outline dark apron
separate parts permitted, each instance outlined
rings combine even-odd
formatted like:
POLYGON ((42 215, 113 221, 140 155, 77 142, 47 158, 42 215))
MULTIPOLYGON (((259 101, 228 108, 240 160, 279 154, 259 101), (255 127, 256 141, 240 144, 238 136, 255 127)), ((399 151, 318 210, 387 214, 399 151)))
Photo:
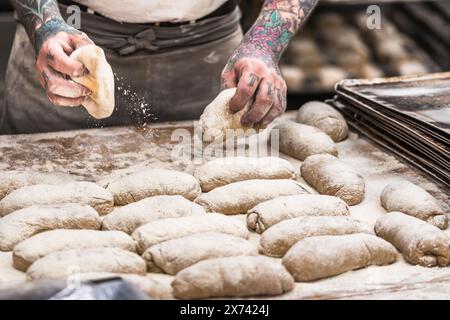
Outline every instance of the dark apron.
MULTIPOLYGON (((116 107, 111 117, 101 120, 93 119, 83 107, 58 107, 51 104, 38 80, 35 68, 35 54, 23 26, 18 24, 6 75, 5 103, 0 111, 0 133, 23 133, 55 131, 94 127, 124 125, 142 125, 156 121, 166 121, 192 119, 198 118, 204 108, 220 91, 220 74, 233 50, 238 46, 242 38, 242 32, 239 24, 240 12, 237 7, 232 13, 204 19, 191 24, 185 24, 178 26, 160 26, 137 24, 119 23, 101 16, 82 12, 81 21, 81 29, 98 45, 103 48, 115 75, 116 95, 116 107)), ((61 11, 64 17, 66 7, 62 6, 61 11)))

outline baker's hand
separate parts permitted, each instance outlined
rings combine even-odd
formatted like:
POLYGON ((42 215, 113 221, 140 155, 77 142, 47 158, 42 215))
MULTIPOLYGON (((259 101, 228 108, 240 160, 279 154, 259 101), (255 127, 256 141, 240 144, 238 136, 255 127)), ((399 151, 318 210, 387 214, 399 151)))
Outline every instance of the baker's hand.
POLYGON ((241 122, 244 125, 256 124, 265 126, 285 111, 286 107, 286 84, 280 73, 277 61, 268 55, 263 53, 259 53, 251 48, 247 48, 244 42, 237 48, 229 60, 222 73, 222 88, 228 88, 237 87, 237 92, 230 102, 230 112, 237 112, 245 107, 248 101, 254 98, 254 101, 248 112, 243 115, 241 122))
POLYGON ((70 58, 69 56, 73 51, 82 46, 93 44, 87 35, 69 26, 64 24, 59 31, 51 35, 42 42, 37 49, 38 54, 36 66, 40 82, 46 91, 48 97, 52 104, 60 106, 79 106, 90 92, 87 88, 69 79, 70 75, 75 77, 88 74, 88 70, 80 62, 70 58))

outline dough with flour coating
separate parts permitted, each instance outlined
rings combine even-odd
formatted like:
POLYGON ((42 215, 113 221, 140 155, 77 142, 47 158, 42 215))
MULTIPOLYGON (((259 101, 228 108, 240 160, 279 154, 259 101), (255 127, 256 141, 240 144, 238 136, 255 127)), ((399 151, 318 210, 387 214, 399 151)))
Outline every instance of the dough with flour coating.
POLYGON ((0 171, 0 200, 13 191, 22 187, 27 186, 39 184, 59 185, 68 183, 72 182, 76 180, 80 180, 80 177, 63 172, 54 171, 52 172, 43 172, 30 170, 24 171, 13 170, 11 171, 0 171))
POLYGON ((186 216, 200 215, 205 214, 204 208, 192 202, 181 196, 177 195, 168 196, 164 195, 146 198, 141 200, 115 209, 103 219, 102 226, 102 230, 118 230, 130 234, 138 227, 147 223, 161 219, 172 218, 176 218, 186 216))
POLYGON ((326 154, 309 156, 301 165, 301 174, 305 181, 314 187, 319 193, 338 197, 345 201, 348 205, 356 205, 363 201, 365 190, 365 184, 362 176, 355 171, 350 167, 334 156, 326 154))
POLYGON ((450 242, 448 236, 440 229, 424 221, 400 212, 391 212, 378 219, 375 225, 375 231, 378 236, 390 242, 400 251, 408 262, 426 267, 430 267, 437 266, 444 267, 448 265, 450 261, 450 242))
POLYGON ((240 214, 244 214, 250 209, 260 203, 280 196, 300 194, 308 193, 304 187, 294 180, 282 179, 265 180, 259 179, 254 180, 240 181, 216 188, 209 192, 201 194, 194 202, 204 207, 207 212, 218 212, 229 215, 240 214))
POLYGON ((334 155, 339 154, 332 139, 325 133, 318 128, 293 122, 285 122, 278 125, 273 128, 270 134, 270 138, 272 147, 279 145, 279 151, 297 159, 302 160, 311 155, 326 153, 334 155))
POLYGON ((373 234, 373 227, 366 223, 348 217, 340 216, 306 216, 283 221, 271 227, 262 234, 260 240, 260 253, 274 257, 281 257, 297 242, 305 238, 314 236, 333 235, 341 235, 357 233, 364 233, 373 234))
POLYGON ((135 252, 136 248, 135 242, 131 237, 120 231, 77 230, 60 229, 43 232, 35 235, 21 242, 13 248, 13 264, 15 268, 22 271, 26 271, 31 264, 38 259, 43 257, 53 252, 74 249, 79 249, 109 247, 118 248, 128 251, 135 252))
POLYGON ((243 256, 239 257, 231 257, 219 258, 202 261, 187 268, 179 272, 172 283, 173 291, 174 296, 179 299, 200 299, 212 297, 236 297, 270 295, 279 295, 293 289, 294 283, 292 276, 286 270, 277 260, 271 258, 260 256, 248 257, 250 256, 243 256))
POLYGON ((249 235, 249 233, 245 225, 242 221, 228 217, 222 214, 210 213, 205 215, 176 218, 171 218, 162 220, 158 220, 144 225, 138 228, 133 232, 132 237, 137 243, 137 248, 139 253, 143 253, 148 248, 162 242, 169 240, 183 237, 194 234, 208 232, 215 232, 228 234, 247 239, 249 235))
POLYGON ((261 203, 248 211, 247 216, 247 225, 249 229, 259 233, 263 232, 272 226, 284 220, 290 219, 303 216, 345 216, 350 215, 349 209, 346 203, 339 198, 325 195, 309 194, 300 194, 302 195, 283 196, 272 199, 261 203))
POLYGON ((93 45, 87 45, 79 48, 70 55, 71 58, 80 62, 86 67, 90 74, 77 77, 72 77, 72 80, 88 88, 91 92, 91 93, 82 104, 85 108, 94 118, 99 119, 107 118, 113 113, 115 104, 115 98, 114 75, 111 67, 107 61, 104 52, 100 47, 93 45))
POLYGON ((30 280, 43 279, 54 279, 67 278, 74 273, 80 273, 103 272, 145 275, 146 271, 145 261, 141 257, 134 253, 124 250, 116 248, 89 248, 78 250, 79 249, 60 251, 49 254, 44 257, 37 260, 27 269, 27 277, 30 280))
POLYGON ((277 157, 229 157, 223 158, 215 159, 204 164, 196 169, 194 175, 199 181, 203 192, 207 192, 211 190, 234 182, 256 179, 295 179, 295 168, 287 161, 277 157))
POLYGON ((355 233, 357 234, 330 236, 319 236, 304 238, 291 247, 282 259, 282 263, 298 282, 311 281, 337 275, 347 271, 353 270, 373 265, 384 265, 394 263, 397 259, 397 251, 390 243, 373 235, 361 233, 355 233))
POLYGON ((148 272, 163 272, 174 275, 181 270, 186 268, 202 260, 232 256, 258 255, 258 251, 255 244, 242 238, 227 234, 212 232, 189 235, 185 237, 169 240, 153 246, 147 249, 142 256, 147 263, 147 268, 148 272))
POLYGON ((98 230, 101 226, 101 221, 97 212, 92 208, 86 205, 72 204, 60 204, 62 205, 44 206, 32 206, 14 212, 0 219, 0 251, 10 251, 20 242, 40 232, 57 229, 87 229, 98 230))
POLYGON ((149 169, 136 172, 120 178, 110 181, 106 183, 106 189, 113 194, 115 205, 124 205, 141 200, 145 198, 160 195, 180 195, 189 200, 195 199, 201 192, 200 186, 197 180, 192 176, 186 173, 174 170, 158 169, 149 169))
POLYGON ((393 182, 387 185, 383 190, 380 198, 382 206, 389 212, 396 211, 404 213, 428 222, 441 229, 446 229, 448 225, 448 219, 446 214, 435 198, 425 190, 409 181, 405 180, 400 180, 402 181, 393 182))
POLYGON ((49 185, 41 184, 22 187, 10 193, 0 201, 0 216, 4 216, 9 214, 14 211, 36 205, 52 205, 66 203, 72 203, 85 204, 92 207, 101 215, 109 213, 113 208, 113 199, 110 193, 95 183, 89 182, 73 182, 68 184, 58 185, 49 185))
POLYGON ((199 124, 202 132, 202 139, 206 141, 216 141, 221 142, 229 138, 227 135, 227 130, 232 130, 231 134, 238 134, 237 130, 243 130, 240 134, 244 134, 244 131, 251 129, 255 129, 257 132, 265 127, 252 125, 248 126, 243 126, 241 122, 241 118, 249 109, 251 105, 250 101, 243 109, 236 113, 231 113, 229 110, 229 103, 232 97, 236 94, 237 88, 231 88, 222 91, 204 110, 200 118, 199 124))
POLYGON ((348 134, 348 126, 343 116, 336 109, 325 103, 318 101, 311 101, 302 105, 297 114, 297 121, 301 123, 319 128, 333 139, 333 141, 338 142, 345 139, 348 134))

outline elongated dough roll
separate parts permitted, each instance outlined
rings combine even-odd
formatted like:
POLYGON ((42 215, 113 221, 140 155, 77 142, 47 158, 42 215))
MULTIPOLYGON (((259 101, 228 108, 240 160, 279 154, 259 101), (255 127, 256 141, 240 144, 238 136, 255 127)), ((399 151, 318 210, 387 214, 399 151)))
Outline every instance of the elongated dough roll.
POLYGON ((438 228, 417 218, 398 212, 391 212, 378 219, 375 226, 375 231, 378 236, 390 242, 400 251, 408 262, 426 267, 432 267, 437 265, 443 267, 447 266, 450 261, 450 241, 446 234, 438 228))
POLYGON ((357 173, 350 167, 334 156, 326 154, 309 156, 302 164, 301 169, 301 174, 305 181, 314 187, 319 193, 338 197, 345 201, 348 205, 356 205, 363 201, 365 190, 365 184, 361 175, 357 173))
POLYGON ((201 194, 194 202, 204 207, 207 212, 218 212, 229 215, 240 214, 244 214, 250 209, 262 202, 281 196, 300 194, 307 193, 306 189, 297 182, 292 180, 283 179, 277 180, 266 180, 257 179, 237 182, 231 184, 216 188, 209 192, 201 194))
POLYGON ((353 270, 373 265, 384 265, 394 263, 397 259, 397 252, 393 246, 388 242, 373 235, 361 233, 355 234, 331 236, 319 236, 304 238, 291 247, 282 259, 282 263, 298 282, 311 281, 337 275, 347 271, 353 270))
POLYGON ((206 260, 195 264, 179 272, 172 283, 173 291, 174 296, 179 299, 199 299, 213 297, 235 297, 269 295, 278 295, 292 290, 294 286, 293 278, 277 260, 271 258, 260 256, 248 257, 242 256, 240 257, 229 257, 206 260))
POLYGON ((22 187, 27 186, 39 184, 59 185, 68 183, 72 182, 76 180, 80 180, 80 177, 63 172, 42 172, 30 170, 24 171, 17 171, 6 171, 0 172, 0 200, 13 191, 22 187))
POLYGON ((195 234, 184 237, 166 241, 153 246, 147 249, 142 256, 147 264, 147 270, 150 272, 163 272, 174 275, 181 270, 203 260, 222 257, 235 256, 258 255, 258 250, 254 243, 239 237, 227 234, 212 232, 195 234))
POLYGON ((303 195, 284 196, 272 199, 261 203, 247 212, 247 225, 250 230, 261 233, 272 226, 284 220, 304 216, 345 216, 350 215, 349 209, 346 203, 339 198, 325 195, 309 194, 301 194, 303 195))
POLYGON ((249 109, 252 102, 248 102, 244 108, 238 112, 232 114, 229 109, 229 103, 233 96, 235 95, 237 88, 231 88, 222 91, 208 106, 206 106, 200 118, 199 124, 202 134, 202 140, 209 141, 221 142, 229 138, 227 136, 228 130, 233 130, 232 135, 236 134, 238 129, 244 131, 248 129, 254 129, 258 131, 264 128, 261 126, 254 126, 253 124, 248 126, 243 126, 241 122, 241 118, 249 109))
POLYGON ((333 235, 341 235, 357 233, 364 233, 373 234, 373 227, 365 223, 348 217, 340 216, 306 216, 283 221, 271 227, 262 234, 260 241, 260 253, 274 257, 281 257, 297 242, 305 238, 314 236, 333 235))
POLYGON ((89 205, 93 208, 101 215, 109 213, 113 208, 113 199, 110 193, 95 183, 89 182, 74 182, 62 185, 47 185, 41 184, 23 187, 12 192, 5 197, 0 202, 0 216, 4 216, 9 214, 14 211, 36 205, 53 205, 65 203, 76 203, 89 205))
POLYGON ((51 206, 33 206, 16 211, 0 219, 0 251, 10 251, 20 242, 40 232, 57 229, 87 229, 98 230, 101 226, 101 221, 97 212, 92 208, 86 205, 72 204, 63 204, 51 206))
POLYGON ((389 212, 394 211, 398 211, 428 222, 441 229, 446 229, 448 225, 448 219, 444 211, 435 198, 425 190, 409 181, 405 180, 389 183, 383 190, 380 198, 382 206, 389 212))
POLYGON ((53 252, 35 261, 27 270, 27 278, 30 280, 52 278, 50 279, 66 278, 72 275, 72 273, 109 272, 114 273, 129 273, 143 275, 147 272, 145 262, 141 257, 134 253, 124 250, 116 248, 88 248, 79 250, 77 249, 53 252))
POLYGON ((13 248, 13 264, 15 268, 22 271, 26 271, 33 262, 51 253, 58 251, 62 251, 72 249, 81 249, 101 247, 109 247, 118 248, 129 251, 135 252, 136 248, 135 242, 131 237, 120 231, 75 230, 67 230, 62 229, 43 232, 35 235, 21 242, 13 248))
POLYGON ((71 58, 81 62, 89 71, 88 75, 77 77, 72 77, 72 80, 88 88, 92 92, 82 104, 91 115, 98 119, 108 118, 113 113, 115 105, 115 92, 113 71, 107 61, 103 50, 99 47, 94 45, 87 45, 79 48, 70 55, 71 58))
POLYGON ((204 164, 196 169, 194 175, 199 181, 203 192, 207 192, 211 190, 234 182, 256 179, 295 179, 295 170, 291 164, 286 160, 275 157, 263 157, 259 158, 253 157, 230 157, 215 159, 204 164))
POLYGON ((204 208, 192 202, 181 196, 163 196, 156 196, 144 199, 115 209, 103 219, 102 226, 102 230, 118 230, 130 234, 138 227, 145 224, 156 220, 170 218, 176 218, 185 216, 189 216, 205 214, 204 208))
POLYGON ((318 101, 312 101, 304 104, 302 106, 298 111, 297 116, 297 121, 301 123, 319 128, 328 135, 336 142, 343 140, 348 136, 348 127, 346 122, 342 115, 337 110, 325 103, 318 101))
POLYGON ((195 199, 201 192, 200 186, 197 180, 192 176, 186 173, 173 170, 157 169, 148 169, 139 172, 133 173, 129 175, 107 183, 106 189, 112 193, 114 197, 114 203, 117 205, 124 205, 141 200, 145 198, 160 195, 180 195, 189 200, 195 199))
POLYGON ((286 122, 274 127, 271 132, 270 137, 272 146, 278 142, 279 142, 279 150, 283 153, 300 160, 303 160, 311 155, 326 153, 334 155, 339 154, 332 139, 325 133, 318 128, 293 122, 286 122), (274 141, 277 137, 280 141, 274 141))
POLYGON ((137 243, 137 249, 139 253, 143 253, 148 248, 164 241, 183 237, 194 234, 208 232, 216 232, 234 235, 246 239, 248 238, 249 233, 243 222, 224 215, 215 213, 210 213, 206 215, 175 218, 171 218, 162 220, 158 220, 144 225, 138 228, 133 232, 132 237, 137 243))

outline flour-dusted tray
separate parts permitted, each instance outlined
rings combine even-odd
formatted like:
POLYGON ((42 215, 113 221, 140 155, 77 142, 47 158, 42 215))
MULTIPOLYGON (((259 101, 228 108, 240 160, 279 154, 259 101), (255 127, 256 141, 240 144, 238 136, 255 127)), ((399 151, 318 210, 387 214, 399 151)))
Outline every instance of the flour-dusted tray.
MULTIPOLYGON (((192 173, 197 164, 190 163, 179 158, 173 160, 172 153, 180 144, 180 140, 189 145, 188 135, 193 132, 193 121, 184 122, 154 124, 141 129, 129 127, 106 128, 42 134, 7 136, 0 136, 0 170, 25 170, 29 169, 47 171, 55 170, 64 171, 83 176, 87 180, 98 180, 111 173, 118 174, 135 171, 145 167, 168 168, 192 173)), ((293 291, 277 297, 267 297, 273 299, 360 299, 427 298, 450 299, 450 268, 427 268, 409 265, 401 259, 392 265, 380 267, 375 266, 345 273, 335 277, 307 283, 297 283, 293 291)), ((450 194, 449 190, 397 158, 390 153, 352 131, 349 138, 337 144, 340 159, 359 170, 366 180, 366 196, 361 204, 350 207, 351 215, 356 218, 372 224, 385 213, 379 202, 380 192, 386 184, 401 178, 409 179, 427 190, 437 198, 447 212, 450 208, 450 194)), ((11 252, 0 252, 0 287, 13 286, 25 281, 25 274, 12 268, 11 252)), ((157 274, 148 274, 147 278, 158 280, 161 296, 169 298, 172 276, 157 274)), ((299 172, 301 162, 286 156, 279 155, 292 163, 299 172)), ((295 112, 289 112, 281 118, 295 118, 295 112)), ((259 235, 251 232, 251 241, 259 241, 259 235)), ((233 217, 237 219, 245 219, 244 215, 233 217)))
POLYGON ((336 85, 336 97, 330 102, 343 112, 352 127, 367 137, 389 149, 411 163, 450 187, 450 72, 445 72, 420 76, 381 78, 373 80, 344 80, 336 85))

